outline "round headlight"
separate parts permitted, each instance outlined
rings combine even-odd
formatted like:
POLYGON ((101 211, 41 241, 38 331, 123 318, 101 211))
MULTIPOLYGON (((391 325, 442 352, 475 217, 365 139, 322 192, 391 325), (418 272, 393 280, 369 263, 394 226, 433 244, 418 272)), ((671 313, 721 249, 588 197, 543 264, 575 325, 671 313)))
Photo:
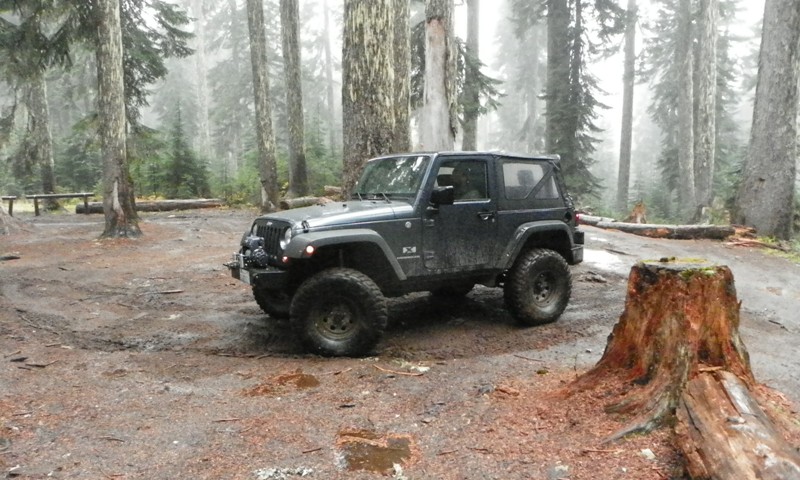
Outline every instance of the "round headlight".
POLYGON ((284 233, 284 234, 279 243, 282 250, 286 250, 285 249, 291 240, 292 238, 292 230, 291 228, 287 228, 284 233))

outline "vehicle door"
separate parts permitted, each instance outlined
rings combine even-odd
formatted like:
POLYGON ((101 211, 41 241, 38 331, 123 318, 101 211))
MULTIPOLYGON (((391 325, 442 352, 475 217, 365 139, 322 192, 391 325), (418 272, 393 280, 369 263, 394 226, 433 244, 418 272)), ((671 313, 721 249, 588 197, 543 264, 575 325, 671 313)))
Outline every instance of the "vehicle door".
POLYGON ((478 270, 489 267, 493 261, 496 250, 497 223, 496 218, 496 204, 491 194, 494 184, 494 172, 490 170, 486 159, 471 157, 469 158, 448 158, 441 163, 435 173, 435 187, 453 186, 455 201, 450 205, 440 205, 435 208, 428 208, 423 224, 424 264, 426 268, 443 271, 478 270))

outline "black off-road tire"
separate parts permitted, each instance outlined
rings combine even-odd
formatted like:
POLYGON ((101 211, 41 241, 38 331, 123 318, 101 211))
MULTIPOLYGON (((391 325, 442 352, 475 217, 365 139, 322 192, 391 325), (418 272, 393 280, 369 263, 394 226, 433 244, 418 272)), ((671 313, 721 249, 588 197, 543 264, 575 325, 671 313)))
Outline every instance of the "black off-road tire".
POLYGON ((290 308, 292 300, 292 296, 289 292, 282 290, 269 290, 252 286, 253 295, 257 303, 263 312, 276 319, 286 319, 290 317, 290 308))
POLYGON ((515 318, 523 324, 532 326, 550 323, 558 319, 565 309, 570 299, 572 286, 571 275, 568 264, 561 255, 550 249, 532 249, 522 253, 509 273, 504 288, 504 298, 507 307, 515 318))
POLYGON ((318 273, 305 281, 295 293, 291 306, 291 321, 300 339, 307 351, 327 356, 357 356, 369 353, 381 338, 388 322, 388 310, 385 298, 380 289, 370 277, 356 270, 344 268, 332 268, 318 273))

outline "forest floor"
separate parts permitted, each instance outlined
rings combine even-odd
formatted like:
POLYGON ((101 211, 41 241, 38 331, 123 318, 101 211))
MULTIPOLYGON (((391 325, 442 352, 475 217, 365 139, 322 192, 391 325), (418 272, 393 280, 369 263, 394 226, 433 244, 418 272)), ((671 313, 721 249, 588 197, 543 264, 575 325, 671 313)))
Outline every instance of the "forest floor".
POLYGON ((587 227, 587 261, 573 269, 573 298, 559 322, 535 328, 519 328, 504 308, 501 290, 478 287, 464 300, 449 304, 423 293, 390 300, 390 329, 372 357, 328 359, 303 353, 285 321, 272 320, 259 310, 247 286, 231 278, 224 266, 256 212, 250 210, 213 210, 143 214, 141 239, 101 240, 102 215, 47 214, 37 217, 20 213, 26 230, 0 237, 0 260, 0 478, 163 479, 372 479, 682 479, 682 463, 669 428, 604 445, 603 440, 625 425, 625 419, 608 416, 602 409, 611 400, 589 391, 565 399, 560 390, 600 359, 607 337, 624 308, 628 269, 637 260, 663 256, 702 257, 732 266, 742 306, 742 331, 759 385, 756 394, 775 411, 794 446, 800 446, 800 421, 795 404, 800 398, 800 358, 795 354, 800 338, 800 266, 762 251, 707 241, 674 241, 647 239, 587 227))

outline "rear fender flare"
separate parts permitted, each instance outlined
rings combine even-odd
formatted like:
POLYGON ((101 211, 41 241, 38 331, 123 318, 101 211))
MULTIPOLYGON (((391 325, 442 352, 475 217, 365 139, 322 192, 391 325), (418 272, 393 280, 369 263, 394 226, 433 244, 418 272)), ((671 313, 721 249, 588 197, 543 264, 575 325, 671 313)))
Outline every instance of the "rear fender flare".
POLYGON ((573 243, 570 233, 570 227, 562 221, 553 220, 551 221, 543 221, 531 222, 520 225, 516 230, 512 238, 505 247, 499 259, 499 267, 505 270, 511 268, 520 253, 530 237, 536 233, 551 232, 559 235, 563 234, 569 241, 569 245, 563 250, 570 253, 573 243))

